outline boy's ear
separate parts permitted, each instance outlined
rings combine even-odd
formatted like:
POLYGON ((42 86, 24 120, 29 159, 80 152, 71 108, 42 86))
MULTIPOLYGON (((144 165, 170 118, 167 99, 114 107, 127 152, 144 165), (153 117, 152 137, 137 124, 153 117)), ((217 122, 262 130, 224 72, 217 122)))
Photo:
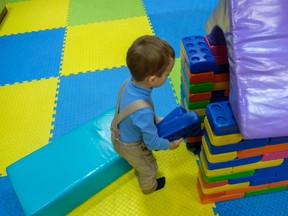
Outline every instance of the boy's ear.
POLYGON ((148 82, 151 87, 154 87, 154 85, 156 77, 157 76, 153 75, 148 77, 148 82))

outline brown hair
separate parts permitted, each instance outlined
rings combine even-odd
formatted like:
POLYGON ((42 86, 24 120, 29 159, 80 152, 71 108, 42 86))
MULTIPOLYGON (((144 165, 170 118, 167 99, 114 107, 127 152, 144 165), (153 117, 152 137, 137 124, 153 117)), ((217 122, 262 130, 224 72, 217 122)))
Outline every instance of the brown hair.
POLYGON ((143 35, 134 41, 134 42, 128 50, 126 58, 126 62, 132 76, 136 81, 143 81, 147 76, 154 75, 160 77, 163 73, 169 64, 171 59, 175 59, 175 53, 173 48, 165 41, 156 36, 143 35))

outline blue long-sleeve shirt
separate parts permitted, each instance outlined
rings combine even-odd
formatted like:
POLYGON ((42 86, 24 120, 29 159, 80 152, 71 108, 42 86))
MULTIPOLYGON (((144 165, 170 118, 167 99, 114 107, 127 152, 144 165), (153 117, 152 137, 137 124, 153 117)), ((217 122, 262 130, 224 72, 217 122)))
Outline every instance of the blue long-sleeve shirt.
MULTIPOLYGON (((169 149, 170 145, 169 141, 158 136, 157 129, 154 118, 154 111, 150 108, 145 108, 140 110, 139 110, 125 118, 119 125, 120 133, 120 138, 123 142, 128 143, 132 143, 143 140, 147 148, 151 150, 165 150, 169 149)), ((151 94, 153 89, 146 88, 139 86, 134 83, 132 78, 129 79, 124 88, 122 94, 120 101, 120 111, 125 107, 131 103, 137 100, 141 99, 145 99, 153 104, 151 94)))

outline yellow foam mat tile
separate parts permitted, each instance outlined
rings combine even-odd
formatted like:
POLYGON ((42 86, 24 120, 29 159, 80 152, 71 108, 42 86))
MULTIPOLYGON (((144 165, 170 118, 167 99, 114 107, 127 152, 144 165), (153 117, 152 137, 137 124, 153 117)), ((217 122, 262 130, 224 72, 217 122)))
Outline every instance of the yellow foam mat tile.
POLYGON ((68 13, 69 4, 69 0, 55 0, 51 1, 43 0, 32 0, 34 1, 29 1, 10 3, 6 5, 8 12, 2 23, 0 27, 0 36, 20 33, 36 31, 57 28, 66 26, 68 13))
POLYGON ((250 184, 250 182, 246 182, 235 184, 229 184, 221 186, 209 188, 205 188, 201 179, 200 177, 199 180, 199 181, 202 193, 206 195, 207 194, 211 194, 223 192, 231 190, 240 189, 248 187, 250 184))
POLYGON ((208 161, 211 163, 216 163, 228 161, 233 160, 237 158, 237 151, 233 152, 224 153, 218 154, 211 154, 209 150, 208 145, 204 136, 202 136, 202 145, 206 156, 208 161))
POLYGON ((241 134, 240 133, 234 134, 225 135, 221 136, 216 136, 213 132, 211 128, 210 124, 207 117, 205 117, 204 120, 205 127, 210 141, 214 146, 223 146, 229 144, 237 143, 241 141, 243 139, 241 134))
POLYGON ((138 17, 112 21, 89 24, 85 25, 68 27, 63 57, 62 68, 61 74, 63 75, 76 74, 80 72, 84 72, 96 70, 101 70, 107 68, 118 67, 126 65, 126 52, 136 38, 145 34, 151 35, 153 34, 147 16, 138 17))
POLYGON ((58 78, 51 78, 49 79, 45 79, 29 82, 25 82, 20 84, 8 85, 0 87, 0 147, 1 156, 0 157, 0 174, 6 175, 6 167, 14 162, 48 143, 50 135, 51 123, 53 120, 54 105, 57 86, 58 78))
POLYGON ((166 184, 164 188, 149 195, 143 195, 139 188, 137 180, 133 173, 133 170, 127 173, 88 200, 70 213, 69 215, 102 216, 112 215, 115 216, 128 216, 133 215, 150 216, 155 215, 176 216, 174 215, 189 216, 193 215, 202 216, 214 216, 213 208, 215 204, 202 205, 199 198, 196 185, 198 171, 198 167, 196 161, 197 157, 192 153, 187 150, 183 142, 178 149, 171 151, 161 151, 155 152, 156 159, 159 167, 159 176, 166 176, 166 184))

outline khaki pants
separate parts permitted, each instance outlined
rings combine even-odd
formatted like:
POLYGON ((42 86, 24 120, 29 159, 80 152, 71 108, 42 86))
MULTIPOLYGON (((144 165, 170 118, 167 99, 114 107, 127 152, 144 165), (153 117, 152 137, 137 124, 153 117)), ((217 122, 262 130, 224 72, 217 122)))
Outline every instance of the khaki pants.
POLYGON ((148 150, 145 146, 143 142, 129 144, 122 142, 119 138, 119 130, 111 127, 111 135, 112 142, 114 146, 115 151, 122 157, 127 160, 128 163, 135 169, 135 173, 138 179, 139 186, 144 194, 148 194, 154 192, 158 185, 156 180, 156 176, 158 169, 157 163, 153 155, 152 151, 148 150))

